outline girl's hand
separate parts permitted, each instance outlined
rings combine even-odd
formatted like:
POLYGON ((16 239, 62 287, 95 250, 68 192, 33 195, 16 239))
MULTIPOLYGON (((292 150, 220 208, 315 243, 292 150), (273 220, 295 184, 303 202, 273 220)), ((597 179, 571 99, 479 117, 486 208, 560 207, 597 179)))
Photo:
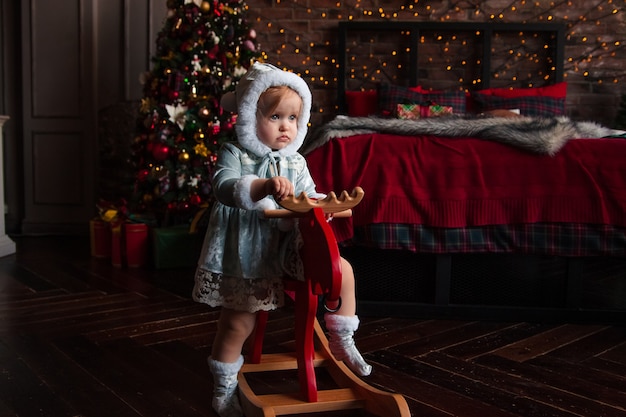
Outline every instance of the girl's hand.
POLYGON ((286 177, 276 176, 271 178, 267 179, 264 185, 264 190, 267 195, 271 195, 278 202, 285 198, 294 193, 294 186, 286 177))

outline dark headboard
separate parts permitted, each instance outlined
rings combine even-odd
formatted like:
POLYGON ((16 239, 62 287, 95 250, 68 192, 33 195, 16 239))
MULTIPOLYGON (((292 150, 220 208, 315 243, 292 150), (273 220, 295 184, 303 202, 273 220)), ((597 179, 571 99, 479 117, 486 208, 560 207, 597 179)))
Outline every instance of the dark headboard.
MULTIPOLYGON (((384 52, 386 40, 392 43, 388 44, 403 61, 392 69, 379 62, 380 68, 373 69, 377 74, 400 71, 402 80, 394 79, 408 86, 417 86, 422 78, 430 79, 428 72, 420 62, 421 52, 431 47, 425 40, 433 36, 445 46, 446 39, 453 39, 456 43, 461 38, 470 42, 463 41, 462 46, 471 56, 471 65, 457 62, 450 65, 459 68, 462 64, 464 72, 473 71, 474 75, 471 80, 464 80, 469 84, 463 87, 469 90, 478 90, 493 86, 494 66, 502 60, 502 55, 513 54, 505 49, 527 48, 525 39, 538 39, 542 55, 536 65, 542 67, 540 71, 541 83, 552 84, 563 81, 565 25, 557 23, 504 23, 482 22, 440 22, 406 21, 377 22, 367 21, 346 21, 339 23, 338 31, 337 74, 337 103, 340 111, 346 111, 345 91, 350 88, 349 83, 359 75, 349 65, 353 62, 358 65, 358 55, 372 59, 374 54, 384 52), (400 37, 403 45, 393 44, 394 37, 400 37), (498 38, 508 37, 504 46, 498 38), (361 50, 353 53, 356 44, 361 50), (350 36, 359 40, 349 42, 350 36), (377 52, 375 44, 381 45, 377 52)), ((442 54, 435 54, 436 58, 441 58, 442 54)), ((515 80, 521 83, 526 80, 515 80)), ((361 80, 364 84, 369 80, 361 80)))

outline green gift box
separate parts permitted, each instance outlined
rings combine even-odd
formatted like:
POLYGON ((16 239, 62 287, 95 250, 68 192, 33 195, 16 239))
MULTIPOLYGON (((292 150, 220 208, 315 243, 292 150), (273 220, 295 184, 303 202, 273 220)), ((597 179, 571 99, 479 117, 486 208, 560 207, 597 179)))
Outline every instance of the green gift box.
POLYGON ((199 258, 204 238, 204 231, 190 232, 189 225, 181 225, 162 228, 154 228, 152 233, 153 241, 153 255, 154 265, 156 269, 179 268, 195 268, 199 258))

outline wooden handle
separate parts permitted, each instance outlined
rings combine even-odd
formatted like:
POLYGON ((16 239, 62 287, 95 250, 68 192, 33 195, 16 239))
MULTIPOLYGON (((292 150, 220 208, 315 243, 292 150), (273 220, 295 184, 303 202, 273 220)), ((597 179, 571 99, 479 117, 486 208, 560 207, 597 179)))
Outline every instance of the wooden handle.
POLYGON ((346 210, 351 209, 360 203, 364 195, 364 190, 360 187, 355 187, 351 194, 344 190, 338 197, 332 190, 324 199, 311 199, 303 192, 297 197, 292 195, 280 201, 279 205, 289 210, 303 213, 307 212, 313 208, 323 208, 325 213, 334 213, 346 210))
MULTIPOLYGON (((263 213, 266 218, 292 218, 303 217, 306 213, 299 212, 295 212, 290 210, 284 209, 273 209, 271 210, 264 210, 263 213)), ((332 218, 346 218, 352 216, 352 210, 350 209, 332 213, 332 218)))

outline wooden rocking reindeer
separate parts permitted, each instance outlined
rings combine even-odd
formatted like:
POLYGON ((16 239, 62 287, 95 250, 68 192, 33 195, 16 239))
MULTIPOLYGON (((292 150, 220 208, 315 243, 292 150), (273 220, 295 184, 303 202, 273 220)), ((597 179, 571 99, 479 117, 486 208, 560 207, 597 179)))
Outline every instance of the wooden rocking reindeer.
POLYGON ((298 217, 298 224, 304 243, 301 253, 305 274, 305 281, 285 280, 286 291, 295 300, 295 336, 296 352, 288 354, 262 354, 263 336, 268 317, 268 312, 259 312, 255 332, 252 337, 252 346, 248 359, 239 372, 239 384, 241 405, 247 417, 266 417, 289 414, 297 414, 351 409, 364 409, 372 414, 384 417, 409 417, 410 413, 405 399, 399 394, 384 392, 365 383, 342 362, 335 360, 329 349, 328 341, 316 317, 319 295, 330 301, 340 301, 341 267, 339 251, 335 237, 327 220, 327 214, 336 217, 350 217, 354 208, 362 199, 365 192, 358 186, 350 195, 345 190, 338 197, 332 192, 323 200, 312 200, 303 194, 297 197, 293 196, 280 202, 286 210, 265 210, 265 217, 298 217), (245 375, 257 372, 297 370, 300 392, 260 395, 255 394, 245 375), (318 390, 315 371, 316 367, 325 367, 338 389, 318 390))

